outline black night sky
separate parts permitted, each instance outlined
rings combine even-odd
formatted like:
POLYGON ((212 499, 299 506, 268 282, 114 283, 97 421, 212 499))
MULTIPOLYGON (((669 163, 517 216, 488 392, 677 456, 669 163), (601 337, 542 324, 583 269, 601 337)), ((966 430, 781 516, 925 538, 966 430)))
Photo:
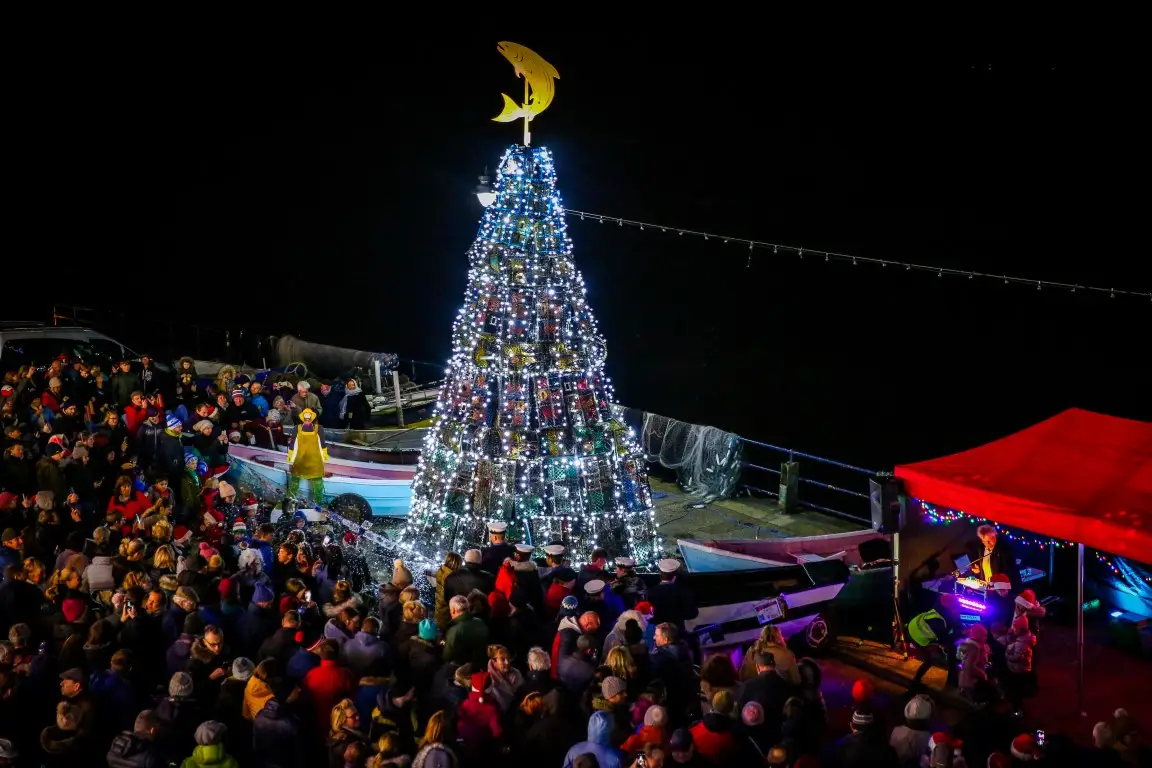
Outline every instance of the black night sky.
MULTIPOLYGON (((10 114, 24 138, 17 164, 28 173, 11 236, 30 244, 10 252, 6 293, 13 315, 47 319, 54 300, 121 312, 143 325, 187 319, 440 361, 448 356, 450 325, 465 288, 465 257, 481 211, 471 192, 478 174, 519 137, 518 125, 494 123, 503 91, 518 98, 523 88, 495 47, 504 38, 532 47, 560 70, 556 102, 534 125, 534 142, 553 149, 565 204, 571 209, 882 258, 1149 292, 1146 247, 1134 232, 1144 213, 1113 174, 1126 134, 1097 109, 1125 87, 1060 54, 1058 42, 1006 48, 865 40, 852 43, 781 31, 729 42, 700 35, 612 31, 551 33, 542 25, 438 34, 431 41, 381 30, 378 41, 292 40, 108 45, 46 91, 28 81, 18 89, 29 108, 10 114)), ((576 255, 609 348, 608 368, 622 403, 878 468, 970 447, 1072 406, 1152 420, 1148 365, 1152 300, 1045 290, 755 252, 718 242, 570 220, 576 255)), ((147 343, 117 332, 131 347, 147 343)))

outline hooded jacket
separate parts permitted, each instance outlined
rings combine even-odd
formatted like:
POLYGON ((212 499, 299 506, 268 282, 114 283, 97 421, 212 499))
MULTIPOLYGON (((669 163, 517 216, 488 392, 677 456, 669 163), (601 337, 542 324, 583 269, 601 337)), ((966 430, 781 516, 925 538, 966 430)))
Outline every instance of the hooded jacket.
POLYGON ((106 756, 107 765, 111 768, 166 768, 168 761, 164 759, 152 741, 138 736, 131 732, 125 731, 115 737, 106 756))
POLYGON ((223 743, 213 745, 199 745, 194 748, 192 755, 181 763, 181 768, 239 768, 237 761, 232 756, 227 754, 223 743))
POLYGON ((613 720, 610 713, 602 711, 597 711, 590 716, 588 723, 587 740, 573 745, 568 751, 564 759, 563 768, 573 768, 576 758, 581 755, 589 753, 595 756, 600 768, 621 768, 621 753, 610 745, 611 736, 613 731, 613 720))

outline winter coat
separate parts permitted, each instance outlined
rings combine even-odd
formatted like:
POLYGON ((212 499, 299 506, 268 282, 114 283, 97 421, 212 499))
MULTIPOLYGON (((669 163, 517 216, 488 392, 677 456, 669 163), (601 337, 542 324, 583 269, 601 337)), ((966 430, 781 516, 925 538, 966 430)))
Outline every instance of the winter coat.
POLYGON ((324 638, 332 640, 342 647, 351 637, 344 625, 339 619, 330 619, 325 623, 322 634, 324 638))
POLYGON ((601 592, 601 599, 588 602, 585 607, 598 615, 600 619, 600 626, 605 627, 614 626, 618 618, 625 611, 625 606, 621 597, 610 589, 606 589, 601 592))
POLYGON ((43 491, 53 491, 56 504, 61 504, 68 496, 68 486, 66 478, 59 462, 46 456, 38 461, 36 465, 36 481, 37 489, 43 491))
POLYGON ((266 682, 254 674, 249 679, 245 687, 241 709, 242 718, 252 722, 274 697, 273 691, 266 682))
POLYGON ((634 609, 637 603, 647 600, 648 590, 642 579, 637 575, 629 575, 616 579, 611 586, 612 591, 621 597, 626 610, 634 609))
POLYGON ((142 383, 139 376, 135 372, 131 371, 127 373, 117 373, 112 376, 108 384, 109 394, 112 400, 117 406, 126 407, 131 403, 131 396, 133 392, 142 391, 142 383))
POLYGON ((610 741, 613 730, 613 719, 609 713, 597 711, 589 719, 587 729, 587 740, 573 745, 566 754, 563 763, 563 768, 573 768, 576 758, 581 755, 590 753, 596 757, 599 768, 621 768, 621 753, 610 745, 610 741))
POLYGON ((894 727, 891 733, 889 743, 896 753, 901 765, 905 765, 917 761, 927 750, 932 734, 929 730, 917 730, 905 725, 894 727))
POLYGON ((372 723, 373 710, 377 707, 378 697, 389 689, 389 679, 384 677, 361 677, 354 696, 351 697, 359 715, 361 723, 372 723))
POLYGON ((102 726, 101 731, 106 732, 114 729, 131 730, 140 708, 136 691, 131 681, 110 669, 91 675, 89 686, 89 691, 97 705, 97 716, 102 726))
POLYGON ((446 634, 443 659, 459 663, 473 663, 486 658, 486 649, 488 642, 488 628, 482 620, 466 612, 452 621, 446 634))
POLYGON ((560 619, 553 641, 551 652, 551 667, 553 679, 559 680, 560 660, 575 651, 577 642, 582 630, 575 616, 566 616, 560 619))
POLYGON ((113 572, 113 565, 112 558, 107 556, 96 556, 85 570, 82 579, 82 589, 87 592, 92 593, 100 591, 116 590, 116 582, 113 572))
POLYGON ((453 572, 446 567, 442 565, 436 573, 435 580, 435 594, 434 619, 441 632, 445 632, 451 621, 450 611, 445 596, 445 580, 453 572))
POLYGON ((668 747, 669 734, 664 726, 653 726, 643 725, 638 732, 628 737, 621 746, 621 750, 630 755, 642 751, 647 744, 654 743, 663 746, 667 753, 668 747))
POLYGON ((239 648, 244 654, 252 658, 256 657, 263 642, 275 633, 279 628, 281 618, 275 609, 264 609, 254 603, 250 603, 247 609, 236 618, 236 634, 239 639, 239 648))
POLYGON ((685 622, 697 618, 699 611, 695 597, 690 590, 683 586, 677 581, 665 581, 658 584, 649 591, 649 601, 653 607, 654 613, 650 626, 666 622, 672 623, 678 627, 683 634, 685 622))
POLYGON ((375 662, 388 659, 389 645, 377 636, 367 632, 359 631, 353 637, 343 644, 341 651, 342 658, 345 664, 357 678, 364 676, 375 662))
POLYGON ((583 653, 575 652, 560 658, 558 671, 560 683, 570 692, 578 696, 582 695, 594 678, 596 669, 583 653))
POLYGON ((459 595, 467 597, 475 588, 486 595, 493 591, 494 585, 494 576, 484 570, 478 565, 466 563, 446 577, 444 583, 444 597, 446 602, 450 601, 452 597, 459 595))
POLYGON ((696 752, 710 763, 724 765, 738 752, 738 745, 733 729, 733 721, 729 718, 714 712, 705 713, 703 720, 690 728, 696 752))
POLYGON ((471 691, 466 699, 459 707, 457 713, 457 734, 469 752, 480 752, 503 735, 503 728, 501 724, 499 710, 493 698, 476 691, 471 691))
POLYGON ((669 714, 674 720, 682 717, 692 709, 697 687, 690 654, 682 642, 659 647, 650 655, 650 680, 661 679, 665 683, 667 699, 666 706, 669 714))
POLYGON ((238 763, 232 756, 227 754, 223 743, 209 746, 199 745, 194 748, 191 756, 184 760, 181 764, 181 768, 238 768, 238 763))
POLYGON ((1009 671, 1015 674, 1024 674, 1032 671, 1032 663, 1033 649, 1036 644, 1036 637, 1030 631, 1018 634, 1014 633, 1009 636, 1010 641, 1006 649, 1005 658, 1009 671))
POLYGON ((254 764, 260 768, 290 768, 301 764, 300 722, 278 701, 270 698, 257 715, 252 727, 254 764))
POLYGON ((129 731, 124 731, 115 737, 106 756, 108 768, 166 768, 168 762, 161 753, 151 739, 142 738, 129 731))
POLYGON ((959 686, 964 689, 969 689, 975 687, 977 683, 988 679, 986 668, 989 660, 990 650, 987 644, 981 643, 971 638, 964 638, 958 644, 958 656, 960 660, 959 686))
POLYGON ((771 653, 775 661, 776 671, 781 677, 793 686, 799 686, 801 682, 801 676, 798 668, 795 654, 785 646, 757 642, 749 650, 742 661, 739 671, 740 680, 749 680, 757 676, 756 665, 756 658, 758 654, 764 652, 771 653))
POLYGON ((342 699, 350 696, 355 692, 356 682, 349 670, 341 666, 335 660, 321 660, 319 666, 311 670, 303 679, 302 687, 312 701, 314 714, 321 732, 326 732, 329 728, 331 709, 342 699))

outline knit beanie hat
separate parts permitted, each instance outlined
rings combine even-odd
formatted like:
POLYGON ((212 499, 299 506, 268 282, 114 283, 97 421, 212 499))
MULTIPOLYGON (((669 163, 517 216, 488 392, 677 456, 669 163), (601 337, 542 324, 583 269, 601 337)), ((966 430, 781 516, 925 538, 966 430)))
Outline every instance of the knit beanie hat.
POLYGON ((644 715, 643 724, 648 727, 664 727, 667 723, 667 712, 665 708, 659 705, 653 705, 648 707, 644 715))
POLYGON ((904 709, 904 716, 906 720, 929 720, 932 716, 934 710, 934 706, 930 697, 924 694, 919 694, 909 700, 904 709))
POLYGON ((169 697, 189 697, 193 694, 194 684, 190 675, 185 672, 177 672, 171 677, 168 689, 169 697))
POLYGON ((419 623, 418 630, 420 639, 431 642, 437 640, 439 636, 439 630, 434 620, 426 618, 419 623))
POLYGON ((221 743, 227 730, 226 724, 218 721, 211 720, 202 723, 195 731, 195 740, 198 746, 213 746, 221 743))
POLYGON ((746 727, 755 727, 763 724, 764 720, 764 707, 758 702, 754 701, 750 701, 742 708, 742 721, 746 727))
POLYGON ((712 707, 715 712, 724 716, 731 716, 735 709, 735 701, 730 691, 726 689, 722 689, 714 694, 712 698, 712 707))
POLYGON ((232 663, 231 669, 232 677, 242 681, 247 681, 252 675, 255 669, 255 665, 250 659, 243 657, 238 657, 232 663))
POLYGON ((874 721, 874 716, 870 707, 866 706, 857 706, 853 711, 851 722, 855 727, 864 727, 872 725, 874 721))
POLYGON ((627 692, 627 683, 621 678, 614 676, 609 676, 604 679, 601 684, 601 693, 606 700, 627 692))

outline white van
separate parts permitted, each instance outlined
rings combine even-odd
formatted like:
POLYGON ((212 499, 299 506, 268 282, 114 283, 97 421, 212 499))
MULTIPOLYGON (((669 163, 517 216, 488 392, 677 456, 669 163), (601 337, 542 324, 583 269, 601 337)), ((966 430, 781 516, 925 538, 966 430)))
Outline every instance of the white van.
MULTIPOLYGON (((71 326, 52 326, 38 323, 5 321, 0 323, 0 371, 17 370, 21 365, 31 364, 46 366, 61 354, 66 354, 70 360, 80 359, 91 364, 98 364, 107 373, 111 373, 115 364, 122 359, 140 360, 137 353, 106 335, 88 328, 71 326)), ((170 366, 156 362, 157 369, 168 372, 170 366)))

